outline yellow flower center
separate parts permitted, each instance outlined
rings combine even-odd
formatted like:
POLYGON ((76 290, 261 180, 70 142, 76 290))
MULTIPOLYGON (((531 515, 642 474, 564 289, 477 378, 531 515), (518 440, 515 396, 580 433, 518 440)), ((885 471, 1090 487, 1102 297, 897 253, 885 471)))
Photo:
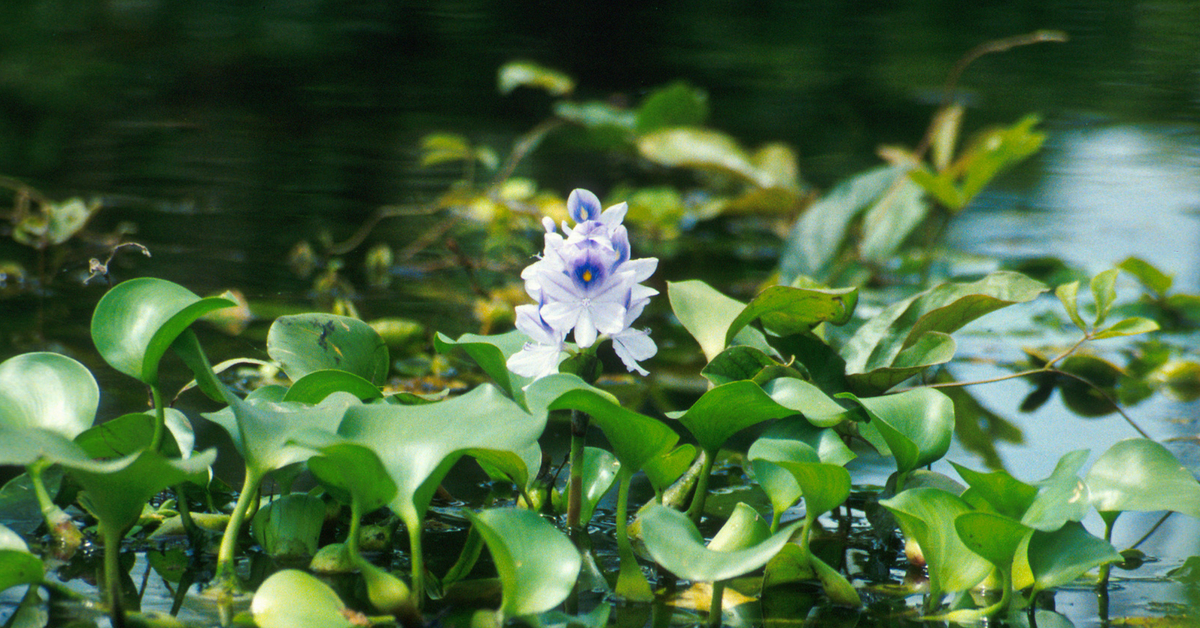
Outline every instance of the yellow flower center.
POLYGON ((585 283, 589 283, 592 279, 592 272, 589 270, 585 270, 582 276, 582 278, 585 283))

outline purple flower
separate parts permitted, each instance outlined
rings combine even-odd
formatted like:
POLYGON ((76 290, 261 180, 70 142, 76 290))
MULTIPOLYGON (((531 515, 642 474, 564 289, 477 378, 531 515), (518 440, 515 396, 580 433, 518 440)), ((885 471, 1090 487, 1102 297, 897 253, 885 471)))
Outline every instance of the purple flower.
POLYGON ((603 335, 612 338, 616 352, 629 370, 647 374, 637 362, 653 356, 657 349, 647 332, 630 328, 656 291, 640 284, 652 275, 658 263, 654 258, 632 259, 627 229, 622 223, 628 208, 624 202, 602 211, 599 199, 589 191, 576 189, 568 197, 568 213, 577 224, 572 228, 564 222, 561 235, 549 219, 543 221, 546 231, 542 256, 522 272, 526 290, 539 304, 518 307, 517 328, 533 340, 507 362, 515 373, 537 378, 555 371, 567 335, 573 331, 575 343, 581 348, 591 347, 603 335))

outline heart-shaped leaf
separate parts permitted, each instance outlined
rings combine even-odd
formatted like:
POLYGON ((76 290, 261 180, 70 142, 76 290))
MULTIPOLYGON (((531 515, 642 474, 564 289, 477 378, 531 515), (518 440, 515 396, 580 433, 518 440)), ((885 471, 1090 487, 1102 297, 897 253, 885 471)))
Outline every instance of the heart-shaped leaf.
POLYGON ((560 603, 571 593, 582 564, 581 555, 569 539, 536 513, 524 509, 501 508, 466 514, 478 529, 492 556, 502 585, 501 622, 509 618, 531 615, 547 611, 560 603))
MULTIPOLYGON (((682 282, 668 282, 668 297, 675 316, 699 344, 709 362, 725 349, 728 343, 726 339, 731 325, 747 306, 722 294, 702 281, 690 280, 682 282)), ((762 333, 755 329, 744 327, 733 338, 733 342, 757 348, 768 354, 773 352, 762 333)))
POLYGON ((9 359, 0 364, 0 424, 16 428, 39 428, 56 432, 68 438, 73 438, 91 426, 94 421, 99 401, 99 389, 92 374, 76 360, 54 353, 26 353, 9 359))
POLYGON ((335 392, 347 392, 364 401, 383 397, 382 393, 378 386, 359 375, 342 370, 332 369, 326 369, 311 372, 297 379, 288 390, 282 400, 316 405, 335 392))
POLYGON ((263 582, 254 594, 250 609, 256 624, 262 628, 294 628, 299 625, 314 628, 353 628, 359 624, 352 621, 345 611, 345 605, 330 586, 313 576, 299 570, 283 570, 273 574, 263 582))
POLYGON ((933 388, 919 388, 900 393, 880 397, 862 398, 846 393, 838 396, 855 400, 865 408, 872 419, 870 423, 860 426, 861 431, 878 430, 897 463, 898 471, 903 474, 938 460, 948 451, 955 423, 953 402, 943 393, 933 388))
POLYGON ((357 499, 362 514, 367 514, 388 504, 396 496, 397 488, 380 459, 372 449, 363 445, 349 442, 335 442, 319 448, 320 453, 308 459, 308 467, 311 473, 345 504, 357 499))
POLYGON ((1079 522, 1070 522, 1053 531, 1035 531, 1029 541, 1028 560, 1034 579, 1034 593, 1070 583, 1091 569, 1123 560, 1119 552, 1108 542, 1089 534, 1079 522))
MULTIPOLYGON (((75 441, 92 459, 110 459, 128 455, 150 446, 155 429, 156 420, 152 410, 144 413, 127 414, 91 427, 75 437, 75 441)), ((185 415, 175 408, 164 408, 165 426, 170 437, 164 440, 162 452, 169 457, 187 457, 191 454, 195 440, 194 430, 185 415)))
POLYGON ((769 419, 776 419, 791 415, 797 411, 777 403, 758 385, 749 381, 739 381, 715 387, 705 392, 687 411, 680 413, 668 413, 688 429, 696 439, 703 450, 714 453, 733 435, 745 428, 769 419))
POLYGON ((91 324, 91 335, 99 353, 114 368, 149 385, 157 385, 158 367, 162 357, 184 330, 204 315, 215 310, 236 305, 233 300, 217 297, 201 298, 187 289, 172 282, 155 278, 138 278, 118 284, 104 295, 95 308, 91 324))
POLYGON ((251 522, 251 534, 267 554, 277 561, 306 561, 317 553, 319 536, 325 520, 326 506, 320 498, 304 493, 292 493, 275 499, 258 510, 251 522))
POLYGON ((1011 574, 1014 558, 1025 537, 1032 534, 1033 530, 1017 521, 1004 516, 992 513, 975 511, 961 514, 955 520, 955 527, 960 538, 966 547, 989 562, 1003 572, 1011 574))
POLYGON ((1090 491, 1092 505, 1102 513, 1169 510, 1200 518, 1200 485, 1188 470, 1162 445, 1147 439, 1131 439, 1117 442, 1095 462, 1084 479, 1090 491))
MULTIPOLYGON (((763 566, 782 549, 790 537, 803 523, 798 522, 784 528, 759 543, 734 551, 716 551, 707 547, 700 533, 685 514, 664 506, 653 504, 640 514, 642 536, 647 550, 654 560, 670 571, 685 579, 702 582, 714 582, 728 580, 751 572, 763 566)), ((757 535, 756 528, 751 527, 746 534, 757 535)))
POLYGON ((810 424, 819 428, 830 428, 851 419, 853 412, 835 401, 812 383, 794 378, 779 378, 763 384, 763 390, 777 403, 803 415, 810 424))
POLYGON ((764 329, 779 336, 784 336, 808 331, 824 321, 838 326, 844 324, 852 317, 858 296, 856 288, 829 290, 783 286, 771 286, 756 295, 729 325, 724 340, 724 345, 729 345, 740 331, 755 320, 761 319, 764 329))
POLYGON ((387 347, 380 335, 368 324, 360 320, 331 314, 309 313, 276 318, 268 333, 267 352, 294 382, 313 372, 329 369, 342 370, 359 376, 377 386, 385 382, 390 366, 387 347))
POLYGON ((959 515, 972 512, 972 507, 964 500, 944 490, 926 487, 906 490, 893 497, 878 502, 893 513, 905 536, 919 544, 926 561, 930 580, 930 596, 937 601, 944 593, 968 590, 984 579, 991 572, 992 566, 981 557, 969 551, 957 533, 954 522, 959 515))
POLYGON ((834 509, 849 497, 851 488, 851 480, 849 472, 841 466, 817 462, 798 462, 781 460, 774 463, 790 472, 795 479, 805 499, 806 517, 814 520, 821 515, 834 509))
POLYGON ((43 581, 45 571, 42 561, 30 552, 23 539, 17 534, 4 525, 0 525, 0 593, 12 587, 27 584, 37 584, 43 581))

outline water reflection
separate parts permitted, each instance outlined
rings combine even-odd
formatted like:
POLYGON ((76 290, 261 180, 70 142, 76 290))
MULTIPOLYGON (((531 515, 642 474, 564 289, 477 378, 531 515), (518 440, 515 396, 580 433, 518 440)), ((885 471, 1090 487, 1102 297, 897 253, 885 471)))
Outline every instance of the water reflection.
POLYGON ((1200 286, 1200 139, 1195 128, 1176 133, 1168 129, 1130 125, 1094 126, 1077 123, 1051 134, 1032 184, 1026 189, 1002 189, 982 195, 976 207, 968 209, 952 229, 951 242, 958 248, 1004 259, 1052 255, 1094 274, 1130 256, 1139 256, 1175 276, 1175 289, 1195 292, 1200 286))

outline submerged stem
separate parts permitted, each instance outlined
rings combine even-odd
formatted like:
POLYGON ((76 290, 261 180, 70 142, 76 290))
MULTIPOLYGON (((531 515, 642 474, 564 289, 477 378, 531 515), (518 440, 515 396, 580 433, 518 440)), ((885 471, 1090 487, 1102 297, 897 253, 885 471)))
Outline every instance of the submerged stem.
POLYGON ((723 610, 723 594, 725 587, 725 581, 712 582, 712 598, 710 604, 709 615, 707 621, 707 626, 712 627, 722 626, 723 610))
POLYGON ((110 526, 102 524, 101 528, 104 545, 104 577, 108 598, 110 616, 114 628, 122 628, 126 625, 124 608, 121 589, 120 567, 119 556, 121 539, 123 535, 120 530, 114 530, 110 526))

